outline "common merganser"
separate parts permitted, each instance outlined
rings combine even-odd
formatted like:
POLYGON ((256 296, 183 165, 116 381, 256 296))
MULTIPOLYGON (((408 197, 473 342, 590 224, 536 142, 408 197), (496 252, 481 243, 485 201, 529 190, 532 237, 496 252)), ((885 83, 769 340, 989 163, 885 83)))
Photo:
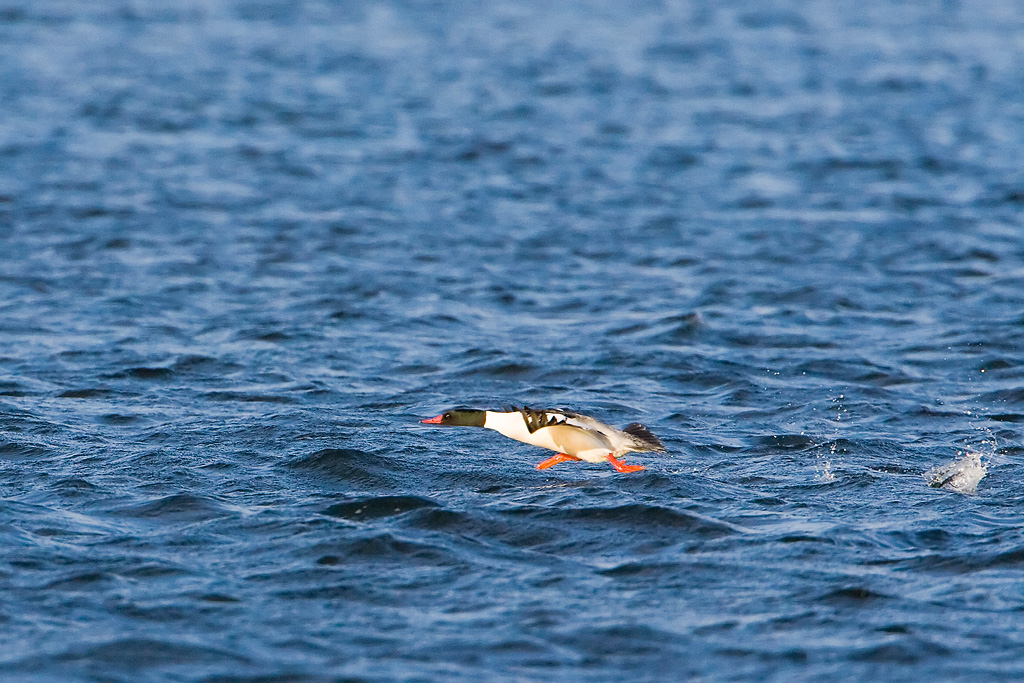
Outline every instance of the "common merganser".
POLYGON ((541 470, 569 460, 597 463, 606 460, 619 472, 625 473, 646 469, 641 465, 627 465, 616 457, 632 451, 649 451, 664 452, 665 448, 658 438, 640 423, 632 423, 619 430, 588 416, 564 410, 550 409, 536 410, 525 407, 510 407, 502 411, 480 410, 460 407, 450 409, 435 417, 423 420, 423 424, 482 427, 494 430, 507 437, 536 446, 556 451, 557 455, 551 457, 535 466, 541 470))

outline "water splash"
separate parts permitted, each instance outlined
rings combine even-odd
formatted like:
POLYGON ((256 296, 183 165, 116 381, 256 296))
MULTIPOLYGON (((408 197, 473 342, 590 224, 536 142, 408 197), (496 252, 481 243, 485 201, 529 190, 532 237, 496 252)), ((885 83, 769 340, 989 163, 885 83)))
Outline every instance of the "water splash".
POLYGON ((834 436, 830 443, 829 454, 819 461, 818 474, 818 481, 825 483, 836 481, 836 476, 832 469, 832 462, 837 456, 840 425, 844 415, 849 412, 843 403, 845 397, 843 393, 832 399, 836 410, 834 436))
POLYGON ((951 462, 931 469, 924 474, 931 487, 949 489, 960 493, 972 495, 976 493, 978 484, 987 475, 988 465, 982 462, 982 454, 976 451, 958 451, 958 458, 951 462))
POLYGON ((837 446, 836 442, 834 439, 830 445, 830 451, 829 456, 825 458, 818 469, 818 481, 825 483, 836 481, 836 476, 832 470, 832 459, 836 456, 837 446))

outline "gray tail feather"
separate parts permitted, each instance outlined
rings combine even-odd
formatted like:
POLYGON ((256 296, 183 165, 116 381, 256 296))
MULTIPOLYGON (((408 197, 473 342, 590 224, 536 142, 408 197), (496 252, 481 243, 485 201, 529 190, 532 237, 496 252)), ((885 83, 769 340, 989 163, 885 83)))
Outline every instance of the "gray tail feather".
POLYGON ((648 429, 643 425, 639 423, 631 423, 623 428, 622 430, 647 447, 647 450, 664 452, 665 448, 661 441, 648 429))

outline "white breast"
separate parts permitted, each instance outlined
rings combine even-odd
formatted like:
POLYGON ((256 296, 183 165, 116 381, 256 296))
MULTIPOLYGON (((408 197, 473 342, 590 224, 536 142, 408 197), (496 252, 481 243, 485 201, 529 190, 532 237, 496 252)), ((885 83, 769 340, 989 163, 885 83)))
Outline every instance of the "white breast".
POLYGON ((615 449, 606 436, 599 432, 574 424, 559 424, 541 428, 531 433, 527 427, 522 415, 518 412, 495 412, 487 411, 484 427, 497 431, 507 437, 539 447, 576 456, 588 461, 595 462, 602 461, 608 453, 615 449))
POLYGON ((530 434, 528 430, 522 416, 519 412, 497 412, 487 411, 484 427, 497 431, 507 437, 539 447, 558 451, 558 447, 547 433, 542 429, 530 434))

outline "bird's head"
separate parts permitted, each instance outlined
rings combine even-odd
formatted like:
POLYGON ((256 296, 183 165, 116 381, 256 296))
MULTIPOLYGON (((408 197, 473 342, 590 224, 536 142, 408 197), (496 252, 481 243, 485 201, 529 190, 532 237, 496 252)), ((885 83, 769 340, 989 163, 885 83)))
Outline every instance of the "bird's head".
POLYGON ((483 427, 486 419, 486 411, 460 407, 450 409, 435 417, 422 420, 421 423, 428 424, 448 426, 468 426, 483 427))

